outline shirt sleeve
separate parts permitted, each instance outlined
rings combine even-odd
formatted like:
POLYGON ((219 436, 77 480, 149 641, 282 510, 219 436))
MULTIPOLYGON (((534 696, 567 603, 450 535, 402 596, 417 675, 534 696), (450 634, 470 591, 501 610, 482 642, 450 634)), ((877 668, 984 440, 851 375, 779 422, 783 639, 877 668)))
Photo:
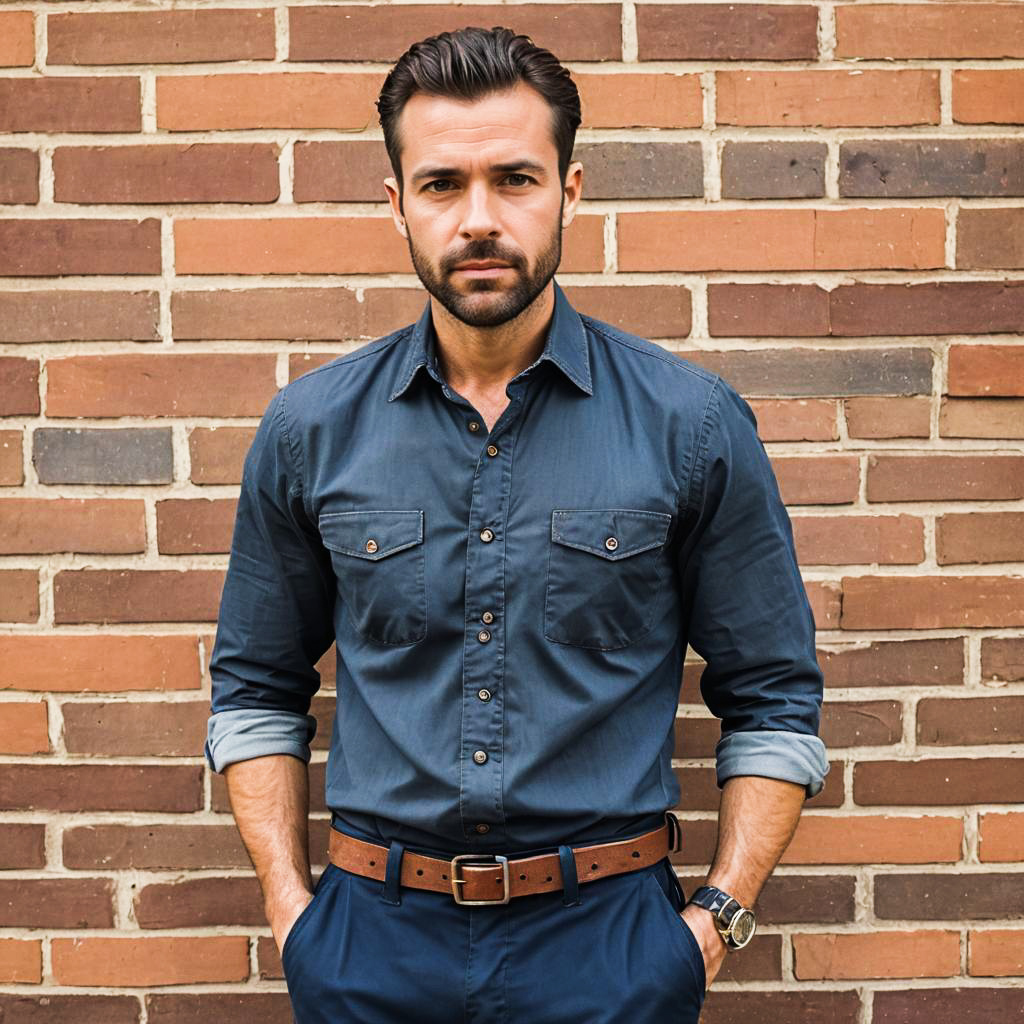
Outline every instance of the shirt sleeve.
POLYGON ((690 646, 707 662, 699 686, 706 706, 723 723, 716 749, 717 786, 733 775, 761 775, 802 784, 809 798, 821 791, 829 768, 824 744, 818 736, 824 680, 815 655, 815 624, 797 562, 791 524, 750 405, 723 379, 718 377, 709 398, 688 501, 688 517, 693 525, 679 549, 682 596, 690 646))
POLYGON ((284 390, 278 392, 268 405, 246 457, 226 577, 221 596, 216 636, 210 663, 212 686, 211 710, 204 753, 213 771, 220 772, 231 763, 270 754, 290 754, 308 762, 317 720, 307 712, 321 681, 314 666, 334 640, 333 611, 335 589, 329 557, 304 507, 300 473, 301 455, 292 447, 285 418, 284 390))

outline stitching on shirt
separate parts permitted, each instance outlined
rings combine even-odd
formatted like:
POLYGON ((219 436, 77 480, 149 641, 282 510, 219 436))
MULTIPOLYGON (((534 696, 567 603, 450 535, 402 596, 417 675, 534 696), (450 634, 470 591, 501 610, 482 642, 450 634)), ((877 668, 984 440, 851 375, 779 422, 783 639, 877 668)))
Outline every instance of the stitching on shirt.
POLYGON ((713 401, 717 410, 720 391, 721 376, 717 376, 709 395, 702 417, 701 425, 698 435, 697 455, 688 488, 686 509, 699 513, 700 509, 694 504, 695 484, 698 479, 697 469, 700 468, 700 492, 706 492, 706 470, 711 407, 713 401))
POLYGON ((282 388, 277 394, 277 402, 274 412, 280 422, 280 427, 296 470, 296 487, 302 502, 303 507, 310 521, 314 521, 311 509, 306 500, 307 490, 303 485, 304 463, 304 458, 301 448, 294 443, 287 425, 286 410, 286 389, 282 388))

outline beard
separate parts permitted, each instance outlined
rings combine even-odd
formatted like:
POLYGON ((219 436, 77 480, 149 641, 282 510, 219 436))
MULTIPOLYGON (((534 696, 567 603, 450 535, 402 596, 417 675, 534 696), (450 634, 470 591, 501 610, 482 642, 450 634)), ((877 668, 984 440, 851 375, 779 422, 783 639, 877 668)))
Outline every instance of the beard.
POLYGON ((459 252, 443 258, 437 268, 415 244, 411 231, 406 231, 411 260, 417 275, 425 288, 454 318, 471 327, 496 327, 516 318, 535 301, 548 284, 560 264, 562 235, 560 216, 545 247, 539 254, 531 271, 522 252, 505 248, 492 239, 481 239, 470 243, 459 252), (455 265, 461 262, 495 260, 508 263, 517 278, 513 286, 507 286, 495 279, 476 279, 468 281, 468 291, 464 292, 455 287, 452 276, 455 265), (479 295, 489 295, 489 299, 479 300, 479 295))

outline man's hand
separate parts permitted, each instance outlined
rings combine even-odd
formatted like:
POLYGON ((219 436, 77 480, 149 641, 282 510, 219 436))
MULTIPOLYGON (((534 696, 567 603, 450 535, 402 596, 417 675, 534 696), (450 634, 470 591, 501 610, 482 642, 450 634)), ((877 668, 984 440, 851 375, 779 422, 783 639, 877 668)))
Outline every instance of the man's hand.
POLYGON ((266 915, 278 946, 279 953, 283 952, 284 945, 288 935, 299 917, 313 899, 313 894, 305 889, 299 889, 285 897, 279 897, 272 908, 268 903, 265 907, 266 915))
POLYGON ((719 971, 728 951, 726 943, 715 927, 712 913, 693 904, 687 904, 680 915, 696 937, 703 956, 706 976, 705 991, 709 988, 714 978, 719 971))

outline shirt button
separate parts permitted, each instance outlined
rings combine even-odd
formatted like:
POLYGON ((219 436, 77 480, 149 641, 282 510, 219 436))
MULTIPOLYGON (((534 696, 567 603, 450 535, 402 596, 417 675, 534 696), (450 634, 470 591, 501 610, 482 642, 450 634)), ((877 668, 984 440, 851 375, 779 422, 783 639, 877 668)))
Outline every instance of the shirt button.
POLYGON ((480 700, 486 702, 490 700, 492 695, 490 691, 486 689, 480 689, 477 695, 480 700))
POLYGON ((375 553, 378 549, 378 545, 376 541, 372 538, 367 540, 365 546, 365 550, 370 553, 375 553))
POLYGON ((472 432, 477 432, 480 428, 480 424, 476 420, 472 420, 467 423, 468 429, 472 432))
POLYGON ((482 750, 478 750, 474 752, 473 757, 474 761, 478 764, 484 764, 488 760, 488 756, 486 752, 482 750))
POLYGON ((483 643, 487 643, 491 638, 491 633, 487 630, 480 630, 477 635, 479 642, 483 643))
POLYGON ((495 535, 490 528, 485 528, 479 533, 480 539, 487 544, 493 540, 495 535))
POLYGON ((481 616, 481 620, 485 623, 489 624, 494 621, 494 614, 490 611, 484 611, 481 616))
POLYGON ((488 455, 492 457, 496 456, 498 454, 498 450, 497 446, 492 444, 488 445, 486 450, 488 455))
POLYGON ((486 834, 489 830, 489 826, 485 823, 480 823, 475 826, 475 831, 481 834, 486 834))
POLYGON ((607 538, 605 542, 605 546, 608 550, 612 551, 616 550, 619 544, 618 540, 613 536, 607 538))

